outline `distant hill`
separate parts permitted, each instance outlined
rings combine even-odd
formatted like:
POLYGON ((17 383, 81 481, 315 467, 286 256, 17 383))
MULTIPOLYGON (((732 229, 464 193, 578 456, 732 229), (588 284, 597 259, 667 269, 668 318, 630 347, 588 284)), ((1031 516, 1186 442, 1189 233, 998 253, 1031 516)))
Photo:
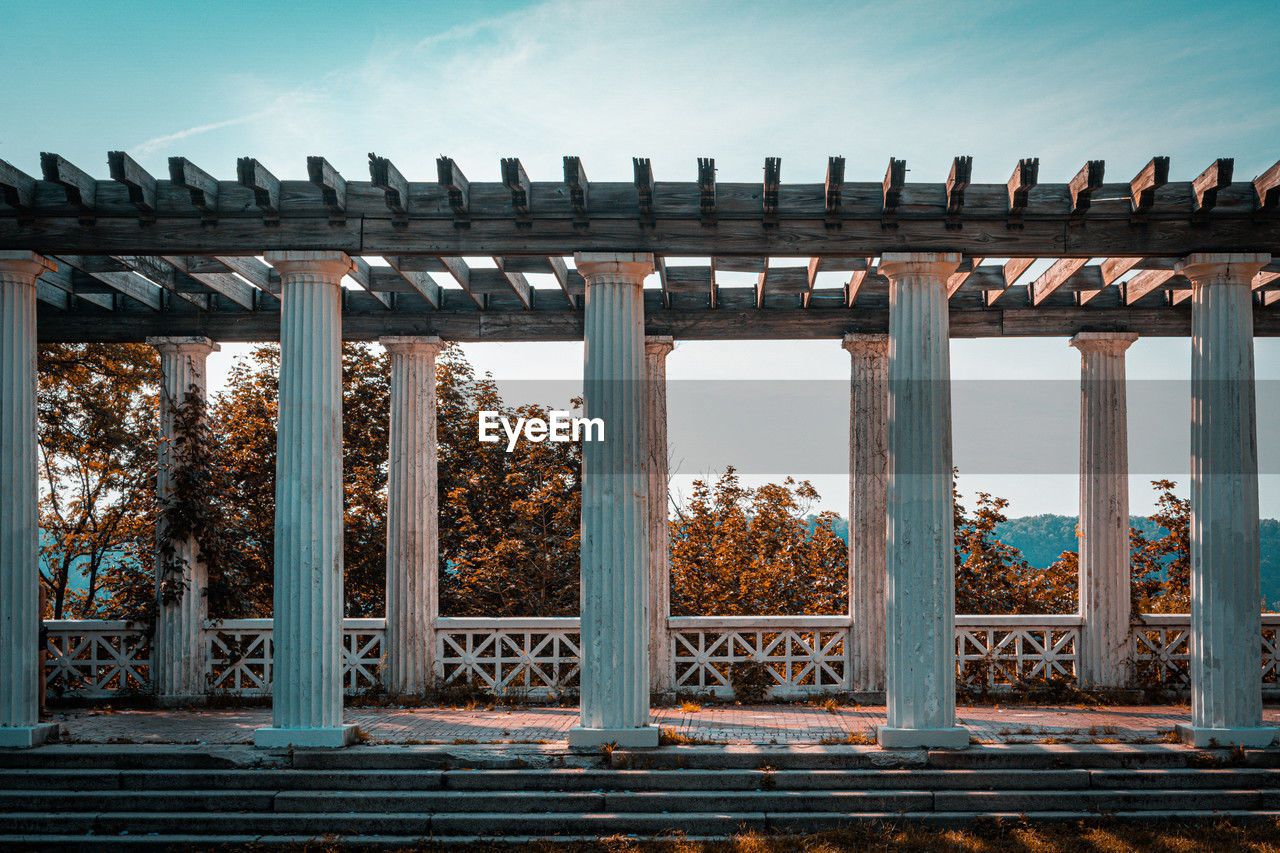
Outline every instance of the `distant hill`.
MULTIPOLYGON (((1076 528, 1077 516, 1044 514, 1011 519, 996 526, 996 533, 1000 540, 1019 549, 1034 567, 1045 568, 1055 561, 1062 552, 1077 550, 1076 528)), ((1263 519, 1260 523, 1261 545, 1261 575, 1263 598, 1273 607, 1280 607, 1280 519, 1263 519)), ((1129 523, 1148 536, 1159 536, 1163 529, 1146 517, 1132 516, 1129 523)), ((848 521, 841 516, 833 526, 837 534, 848 541, 848 521)))

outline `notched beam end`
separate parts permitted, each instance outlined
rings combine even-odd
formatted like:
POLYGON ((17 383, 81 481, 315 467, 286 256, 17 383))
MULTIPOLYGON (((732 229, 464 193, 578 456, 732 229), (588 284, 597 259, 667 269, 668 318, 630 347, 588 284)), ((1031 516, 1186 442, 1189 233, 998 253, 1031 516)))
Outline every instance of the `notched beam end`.
POLYGON ((765 157, 762 204, 763 224, 767 227, 773 227, 777 225, 778 219, 778 205, 780 190, 780 165, 781 161, 779 157, 765 157))
POLYGON ((237 182, 253 192, 255 205, 261 210, 265 221, 278 223, 280 215, 280 191, 278 179, 253 157, 242 157, 237 159, 237 182))
POLYGON ((845 158, 841 156, 830 156, 828 162, 828 166, 824 191, 824 202, 826 223, 830 226, 840 227, 841 221, 843 198, 843 188, 845 172, 845 158))
POLYGON ((168 162, 170 179, 173 184, 188 190, 192 205, 202 212, 206 220, 216 216, 219 191, 218 182, 190 161, 182 157, 170 157, 168 162))
POLYGON ((339 172, 321 156, 307 156, 308 177, 311 183, 320 189, 323 201, 330 214, 330 222, 336 224, 346 221, 346 182, 339 172))
POLYGON ((716 218, 716 172, 714 159, 707 157, 699 157, 697 162, 698 168, 697 179, 699 191, 701 220, 703 225, 714 225, 716 218))
POLYGON ((972 155, 955 156, 945 186, 947 219, 946 228, 953 230, 962 227, 959 218, 963 210, 965 193, 971 182, 972 155))
POLYGON ((1022 217, 1028 202, 1030 192, 1038 183, 1039 158, 1024 158, 1020 160, 1007 184, 1009 200, 1007 227, 1011 229, 1019 229, 1023 228, 1022 217))
POLYGON ((109 173, 112 179, 126 186, 131 203, 137 208, 146 219, 154 219, 156 212, 157 183, 155 178, 144 169, 124 151, 109 151, 108 156, 109 173))
POLYGON ((650 159, 635 157, 633 161, 634 183, 637 193, 637 201, 640 221, 645 224, 653 225, 655 221, 654 196, 654 182, 650 159))
POLYGON ((1143 215, 1149 212, 1154 202, 1156 190, 1168 183, 1170 158, 1166 156, 1156 156, 1130 181, 1131 209, 1134 214, 1143 215))
POLYGON ((571 204, 574 214, 575 224, 581 226, 589 225, 589 183, 579 156, 564 156, 564 179, 569 191, 571 204))
POLYGON ((408 182, 390 160, 370 152, 368 156, 372 186, 383 191, 386 205, 396 217, 396 224, 406 224, 409 210, 409 201, 408 182))
POLYGON ((454 225, 461 227, 470 226, 469 182, 453 159, 442 154, 437 160, 438 183, 446 190, 450 207, 454 216, 454 225))
POLYGON ((1092 195, 1096 190, 1102 186, 1105 168, 1105 160, 1089 160, 1069 183, 1068 188, 1071 196, 1073 216, 1083 216, 1091 205, 1092 195))
POLYGON ((889 228, 896 228, 898 208, 905 181, 906 161, 891 157, 882 184, 882 227, 889 228))

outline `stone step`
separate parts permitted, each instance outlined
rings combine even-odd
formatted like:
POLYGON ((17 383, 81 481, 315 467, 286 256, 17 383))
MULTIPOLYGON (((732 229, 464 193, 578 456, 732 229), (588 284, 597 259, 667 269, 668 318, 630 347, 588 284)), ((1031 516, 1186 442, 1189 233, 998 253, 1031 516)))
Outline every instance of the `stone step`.
POLYGON ((287 755, 277 756, 248 746, 226 745, 197 746, 165 744, 53 744, 27 750, 0 749, 0 768, 28 768, 141 769, 231 769, 239 767, 267 766, 274 762, 287 761, 287 755))
POLYGON ((89 791, 42 789, 38 790, 0 790, 0 812, 28 812, 44 810, 52 807, 64 812, 154 811, 158 812, 211 811, 274 811, 277 792, 269 790, 193 790, 147 791, 97 790, 89 791))

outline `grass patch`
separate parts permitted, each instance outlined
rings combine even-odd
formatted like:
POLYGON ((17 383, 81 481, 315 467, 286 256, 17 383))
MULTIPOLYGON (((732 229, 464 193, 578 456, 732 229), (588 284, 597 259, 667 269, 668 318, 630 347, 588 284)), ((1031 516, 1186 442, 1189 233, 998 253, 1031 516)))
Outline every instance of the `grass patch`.
POLYGON ((718 743, 710 739, 688 734, 667 725, 660 728, 659 745, 709 745, 718 743))
POLYGON ((875 735, 873 731, 851 731, 844 735, 832 735, 821 738, 819 743, 823 745, 874 745, 877 743, 875 735))

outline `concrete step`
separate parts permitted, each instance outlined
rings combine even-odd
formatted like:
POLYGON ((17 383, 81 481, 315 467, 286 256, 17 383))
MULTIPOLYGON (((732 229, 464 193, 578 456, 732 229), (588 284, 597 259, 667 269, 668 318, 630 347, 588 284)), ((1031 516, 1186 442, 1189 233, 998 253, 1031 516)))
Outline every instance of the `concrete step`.
POLYGON ((268 766, 287 760, 287 752, 278 755, 249 746, 229 745, 119 744, 51 744, 28 750, 0 749, 0 768, 27 769, 53 768, 116 769, 230 769, 240 767, 268 766))
POLYGON ((525 813, 544 812, 604 812, 605 798, 604 793, 584 791, 572 792, 515 791, 442 791, 424 792, 386 791, 291 791, 278 794, 274 806, 276 812, 375 813, 499 812, 525 813))
POLYGON ((53 807, 62 812, 154 811, 159 812, 210 811, 269 811, 275 808, 276 791, 267 790, 185 790, 141 792, 137 791, 105 790, 86 791, 43 789, 23 791, 0 791, 0 812, 28 812, 44 810, 53 807))

